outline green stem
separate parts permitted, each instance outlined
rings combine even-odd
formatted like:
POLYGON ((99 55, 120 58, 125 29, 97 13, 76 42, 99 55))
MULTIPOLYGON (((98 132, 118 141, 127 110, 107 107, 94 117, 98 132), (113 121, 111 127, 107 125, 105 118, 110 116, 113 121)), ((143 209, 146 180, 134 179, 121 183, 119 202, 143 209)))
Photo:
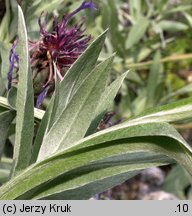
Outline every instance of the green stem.
POLYGON ((2 157, 1 159, 1 163, 13 164, 11 163, 13 163, 13 159, 5 157, 2 157))
POLYGON ((8 103, 7 99, 4 97, 0 96, 0 106, 6 108, 7 109, 11 109, 10 105, 8 103))
MULTIPOLYGON (((170 56, 164 58, 159 61, 162 63, 164 63, 174 61, 178 61, 183 60, 192 59, 192 54, 190 53, 188 54, 182 54, 170 56)), ((145 61, 147 62, 135 63, 131 64, 127 64, 128 69, 129 68, 133 68, 142 69, 150 66, 153 62, 154 61, 145 61)))
MULTIPOLYGON (((10 110, 12 109, 9 104, 7 98, 0 96, 0 106, 10 110)), ((45 111, 35 108, 34 109, 34 115, 36 119, 41 120, 42 119, 45 112, 45 111)))

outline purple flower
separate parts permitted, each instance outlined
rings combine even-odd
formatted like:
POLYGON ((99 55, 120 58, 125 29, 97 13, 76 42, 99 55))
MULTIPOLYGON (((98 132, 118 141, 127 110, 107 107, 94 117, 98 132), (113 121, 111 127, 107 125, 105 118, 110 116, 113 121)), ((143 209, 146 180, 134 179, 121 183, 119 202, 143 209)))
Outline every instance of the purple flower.
MULTIPOLYGON (((36 86, 38 86, 37 94, 39 94, 40 88, 42 92, 41 92, 38 98, 40 97, 41 93, 45 96, 47 96, 43 94, 49 92, 44 90, 48 86, 54 86, 54 76, 53 63, 55 63, 57 69, 56 72, 59 79, 62 80, 64 76, 69 68, 76 60, 82 53, 87 47, 91 39, 91 35, 85 35, 85 28, 83 28, 84 23, 84 19, 81 19, 80 22, 72 27, 69 27, 68 23, 74 16, 76 14, 80 11, 88 8, 96 10, 96 7, 94 3, 85 1, 81 5, 81 6, 71 13, 63 17, 62 21, 60 23, 57 17, 53 17, 52 31, 51 29, 50 33, 47 28, 46 15, 44 20, 42 23, 42 15, 39 20, 40 32, 40 39, 35 42, 29 41, 29 47, 31 59, 32 70, 33 70, 34 87, 36 90, 36 86), (38 78, 41 73, 44 76, 40 83, 38 78)), ((38 102, 39 106, 41 104, 38 102)))
POLYGON ((66 17, 65 19, 68 20, 74 16, 76 14, 82 10, 86 9, 90 9, 97 10, 97 9, 96 5, 92 2, 86 2, 86 1, 82 3, 82 5, 73 12, 67 16, 66 17))
POLYGON ((13 44, 11 50, 10 49, 10 54, 9 58, 10 64, 8 75, 8 91, 11 88, 12 84, 12 80, 14 68, 17 68, 18 71, 18 67, 17 67, 19 63, 19 57, 17 53, 16 54, 16 50, 18 43, 18 38, 13 44))
POLYGON ((46 86, 48 87, 45 87, 39 95, 36 102, 36 106, 38 109, 41 105, 44 99, 45 98, 50 87, 51 86, 46 86))
MULTIPOLYGON (((91 35, 87 35, 85 32, 87 28, 83 28, 85 22, 83 18, 76 24, 70 28, 69 22, 76 14, 82 10, 87 9, 91 9, 96 10, 96 5, 92 2, 84 1, 76 10, 69 14, 64 16, 60 22, 58 19, 58 17, 54 16, 51 31, 48 31, 46 19, 48 15, 45 15, 45 19, 42 21, 43 13, 39 19, 40 32, 40 36, 39 40, 35 42, 29 40, 29 47, 31 64, 33 75, 33 82, 35 95, 37 98, 37 102, 36 100, 37 107, 40 107, 44 99, 50 91, 54 89, 55 76, 56 74, 61 81, 69 68, 84 51, 87 47, 91 39, 91 35), (54 62, 56 66, 56 71, 54 71, 54 62)), ((8 75, 8 89, 10 89, 12 82, 12 78, 13 72, 15 65, 19 63, 19 58, 16 52, 16 49, 18 41, 13 44, 10 54, 10 67, 8 75)))

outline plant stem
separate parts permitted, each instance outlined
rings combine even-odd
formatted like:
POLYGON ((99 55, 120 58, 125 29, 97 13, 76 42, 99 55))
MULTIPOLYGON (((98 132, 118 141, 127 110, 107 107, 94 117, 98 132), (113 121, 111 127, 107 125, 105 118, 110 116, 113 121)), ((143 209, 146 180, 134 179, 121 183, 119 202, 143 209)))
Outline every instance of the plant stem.
POLYGON ((1 159, 1 163, 3 163, 12 164, 13 160, 13 159, 5 157, 2 157, 1 159))
POLYGON ((192 128, 192 124, 183 124, 181 125, 175 125, 173 126, 177 129, 191 129, 192 128))
POLYGON ((8 103, 7 99, 4 97, 0 96, 0 106, 6 108, 7 109, 11 109, 9 104, 8 103))
MULTIPOLYGON (((161 59, 160 62, 163 63, 173 61, 184 60, 191 59, 192 61, 192 53, 188 54, 182 54, 170 56, 166 57, 161 59)), ((127 64, 128 69, 129 68, 133 68, 142 69, 150 66, 153 62, 154 61, 145 61, 147 62, 135 63, 131 64, 127 64)))
MULTIPOLYGON (((0 96, 0 106, 10 110, 12 109, 9 104, 7 100, 7 98, 0 96)), ((34 109, 34 115, 36 119, 41 120, 42 119, 45 112, 45 111, 35 108, 34 109)))

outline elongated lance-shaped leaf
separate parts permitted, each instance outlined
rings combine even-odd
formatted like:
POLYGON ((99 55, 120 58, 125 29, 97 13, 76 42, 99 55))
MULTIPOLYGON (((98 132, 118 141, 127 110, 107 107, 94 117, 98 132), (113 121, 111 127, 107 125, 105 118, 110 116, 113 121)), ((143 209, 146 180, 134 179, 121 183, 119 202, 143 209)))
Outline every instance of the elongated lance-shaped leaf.
POLYGON ((183 31, 188 29, 188 25, 185 24, 181 22, 175 21, 164 20, 160 21, 160 22, 156 24, 158 28, 162 29, 163 31, 172 32, 183 31))
POLYGON ((192 17, 190 13, 185 12, 181 13, 184 15, 190 26, 191 28, 192 26, 192 17))
POLYGON ((91 72, 95 65, 99 56, 101 50, 104 44, 105 38, 106 38, 107 30, 106 30, 94 41, 92 43, 86 50, 77 60, 72 66, 69 70, 60 84, 59 92, 60 92, 59 102, 57 110, 56 119, 64 109, 76 91, 82 83, 86 77, 91 72))
POLYGON ((4 15, 2 21, 1 19, 0 32, 0 41, 8 41, 10 40, 9 35, 9 29, 10 31, 9 26, 10 26, 9 23, 10 25, 11 16, 10 1, 5 1, 6 11, 6 13, 4 15))
POLYGON ((161 101, 162 103, 171 98, 175 96, 177 96, 187 94, 192 92, 192 83, 191 83, 189 84, 188 84, 181 88, 175 91, 174 91, 162 98, 161 97, 161 101))
MULTIPOLYGON (((79 176, 72 180, 72 179, 62 184, 62 176, 52 182, 51 180, 52 186, 51 188, 49 182, 44 189, 43 187, 41 192, 39 191, 31 196, 30 199, 49 199, 80 200, 89 199, 95 195, 108 189, 120 184, 136 175, 144 169, 156 166, 162 166, 171 163, 170 159, 153 153, 152 159, 145 157, 145 160, 140 160, 146 153, 140 154, 135 155, 135 158, 138 158, 138 162, 133 165, 124 165, 130 163, 129 159, 129 155, 127 155, 127 160, 121 161, 112 162, 110 165, 103 161, 102 163, 103 167, 99 166, 95 164, 89 167, 90 168, 84 167, 79 173, 78 171, 79 176), (159 160, 158 162, 152 162, 156 156, 159 160), (59 180, 61 182, 58 184, 59 180)), ((19 199, 24 199, 26 195, 19 197, 19 199)))
POLYGON ((44 114, 42 119, 39 125, 38 131, 36 135, 32 151, 32 154, 30 163, 34 163, 36 160, 38 156, 39 152, 43 139, 45 135, 49 120, 50 120, 50 118, 53 106, 54 98, 53 100, 54 96, 54 93, 47 108, 45 114, 44 114))
POLYGON ((16 123, 16 139, 14 149, 14 160, 13 175, 16 175, 20 171, 26 168, 29 164, 31 156, 32 141, 33 137, 34 119, 34 109, 33 94, 32 75, 29 64, 28 44, 27 33, 24 19, 22 11, 19 5, 18 8, 18 34, 19 42, 18 46, 19 62, 19 79, 17 93, 16 108, 17 112, 16 123))
POLYGON ((179 122, 179 121, 192 119, 192 114, 191 116, 192 110, 192 98, 188 98, 186 99, 180 100, 169 104, 150 109, 133 118, 129 120, 130 123, 135 122, 155 121, 162 122, 173 122, 171 123, 179 122))
POLYGON ((146 107, 154 107, 156 104, 156 93, 157 87, 159 83, 161 80, 160 74, 161 72, 161 64, 160 62, 161 56, 159 51, 157 51, 154 57, 152 67, 151 65, 150 73, 148 78, 147 87, 147 96, 146 107))
POLYGON ((8 62, 9 56, 9 52, 11 48, 10 44, 5 43, 1 42, 0 43, 0 53, 2 62, 1 65, 1 76, 3 79, 6 87, 7 85, 7 77, 9 69, 9 60, 8 62))
POLYGON ((175 13, 187 11, 192 9, 192 5, 188 4, 189 5, 181 5, 183 4, 176 6, 165 11, 166 14, 173 13, 175 13))
POLYGON ((50 117, 47 127, 46 131, 47 129, 47 133, 52 126, 54 122, 55 117, 58 106, 59 100, 59 93, 60 95, 59 88, 59 84, 57 72, 57 68, 55 64, 56 63, 53 63, 54 65, 55 82, 55 90, 54 92, 53 103, 50 117))
POLYGON ((5 142, 6 141, 9 128, 9 127, 11 124, 11 123, 15 116, 15 112, 13 111, 5 111, 1 113, 0 114, 0 157, 2 153, 4 148, 5 142))
POLYGON ((9 104, 12 109, 16 110, 16 106, 17 94, 17 88, 13 86, 12 88, 11 86, 11 88, 8 92, 7 96, 7 100, 9 104))
MULTIPOLYGON (((115 0, 106 0, 102 2, 102 7, 101 11, 102 19, 102 26, 108 26, 110 27, 109 30, 111 34, 109 47, 110 47, 110 50, 115 50, 121 58, 124 58, 125 52, 125 38, 126 36, 120 31, 119 30, 119 21, 117 4, 116 4, 115 0)), ((107 49, 109 50, 109 48, 107 49)))
POLYGON ((82 84, 79 88, 74 96, 69 103, 66 108, 61 114, 48 133, 45 137, 42 144, 39 155, 38 160, 41 160, 46 157, 53 153, 59 149, 63 149, 67 147, 72 145, 76 140, 83 138, 90 124, 94 117, 95 108, 99 101, 106 86, 106 81, 108 78, 114 56, 112 56, 96 67, 86 78, 82 84), (61 143, 64 139, 65 144, 61 143))
MULTIPOLYGON (((55 122, 56 118, 61 114, 77 89, 81 84, 85 78, 91 71, 96 63, 100 52, 104 44, 104 43, 106 36, 107 31, 103 33, 94 41, 91 44, 85 51, 72 66, 67 73, 62 81, 59 86, 59 98, 58 105, 56 108, 56 114, 54 114, 54 118, 53 118, 52 122, 55 122)), ((43 140, 44 135, 50 130, 48 129, 47 131, 48 122, 50 121, 50 117, 52 114, 53 99, 49 104, 45 114, 40 124, 36 137, 32 156, 32 160, 34 163, 36 159, 43 140)))
POLYGON ((126 43, 126 49, 130 49, 131 48, 142 39, 145 34, 150 23, 148 19, 144 17, 141 17, 141 18, 137 20, 136 24, 132 26, 128 37, 126 43))
MULTIPOLYGON (((191 158, 192 151, 191 147, 186 143, 180 135, 173 127, 166 123, 150 122, 151 123, 146 123, 130 125, 122 124, 107 129, 94 134, 77 142, 75 145, 67 150, 60 152, 45 160, 35 164, 24 171, 14 178, 7 184, 0 188, 0 199, 14 199, 23 198, 27 199, 32 198, 39 199, 63 192, 69 192, 74 189, 78 190, 83 187, 87 186, 96 182, 112 178, 117 175, 142 169, 156 165, 162 165, 171 162, 165 157, 163 155, 175 160, 188 170, 188 171, 192 176, 192 156, 191 158)), ((95 189, 88 188, 93 191, 88 194, 95 194, 95 189)), ((102 190, 100 184, 99 191, 102 190)), ((103 189, 107 188, 105 184, 103 189)), ((121 182, 122 178, 118 180, 121 182)), ((116 183, 118 182, 116 178, 116 183)))
POLYGON ((57 69, 55 63, 54 63, 55 81, 55 90, 48 106, 45 114, 39 126, 39 127, 35 140, 33 147, 31 159, 30 163, 34 163, 36 160, 38 156, 39 151, 43 140, 43 138, 47 132, 48 132, 50 127, 52 126, 54 122, 54 118, 56 114, 57 106, 58 108, 59 90, 59 86, 56 71, 57 69))
POLYGON ((101 120, 106 112, 112 107, 114 99, 119 89, 122 84, 123 81, 128 73, 129 72, 126 72, 119 77, 108 86, 103 93, 99 103, 96 110, 95 115, 95 117, 90 126, 87 132, 86 131, 86 136, 87 136, 95 132, 101 120))
POLYGON ((154 154, 142 152, 135 154, 125 154, 120 157, 113 157, 106 160, 97 161, 97 163, 93 163, 89 166, 85 166, 81 168, 76 169, 72 171, 68 174, 61 176, 50 182, 44 187, 42 187, 42 190, 37 191, 31 196, 28 194, 24 194, 23 196, 19 197, 19 199, 25 199, 25 195, 26 196, 31 199, 87 199, 91 198, 94 195, 99 192, 102 192, 109 188, 121 183, 126 180, 132 177, 147 167, 152 167, 161 165, 165 165, 171 162, 171 160, 158 154, 154 154), (137 163, 133 164, 131 161, 133 157, 138 159, 137 163), (158 162, 154 162, 154 157, 158 158, 158 162), (72 174, 75 178, 71 178, 72 174), (67 181, 63 180, 66 178, 67 181))
POLYGON ((51 2, 45 1, 38 1, 30 0, 26 2, 27 3, 22 6, 26 7, 26 4, 30 4, 28 6, 28 10, 26 11, 26 15, 28 19, 29 20, 33 19, 36 16, 40 16, 40 15, 42 12, 43 11, 51 12, 56 9, 61 9, 62 5, 63 5, 63 1, 61 0, 52 0, 51 3, 52 4, 48 4, 51 2))
MULTIPOLYGON (((56 194, 51 195, 44 198, 44 199, 57 200, 83 200, 88 199, 94 196, 95 195, 107 190, 108 189, 112 188, 115 185, 117 185, 124 182, 130 178, 131 178, 140 172, 137 170, 135 171, 130 171, 126 173, 118 174, 120 175, 115 175, 110 177, 106 177, 105 179, 99 181, 99 180, 83 186, 77 189, 77 188, 72 189, 67 191, 61 192, 59 192, 56 194), (83 197, 82 195, 83 193, 83 197)), ((128 166, 127 169, 128 171, 128 166)))

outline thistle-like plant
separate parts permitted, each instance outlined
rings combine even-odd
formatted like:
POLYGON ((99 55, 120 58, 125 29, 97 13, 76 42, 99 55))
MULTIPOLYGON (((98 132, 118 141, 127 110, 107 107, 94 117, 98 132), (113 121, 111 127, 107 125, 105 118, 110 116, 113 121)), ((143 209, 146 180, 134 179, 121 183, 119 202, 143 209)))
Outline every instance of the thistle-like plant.
POLYGON ((17 91, 10 89, 7 99, 0 96, 1 111, 0 116, 0 141, 2 146, 6 141, 9 126, 16 115, 16 130, 13 163, 10 178, 0 189, 0 199, 88 199, 94 195, 122 182, 135 175, 141 170, 149 167, 163 165, 176 162, 181 164, 192 176, 192 149, 170 123, 175 123, 192 117, 192 107, 191 98, 147 111, 141 115, 109 128, 97 132, 97 128, 106 112, 110 107, 117 92, 127 74, 125 72, 109 85, 109 76, 114 56, 110 57, 96 66, 97 60, 105 40, 106 31, 90 44, 90 45, 70 67, 63 79, 59 82, 57 63, 53 60, 53 74, 55 74, 55 89, 50 102, 45 112, 34 108, 33 80, 30 66, 27 35, 24 18, 20 7, 18 5, 18 29, 19 81, 17 85, 17 91), (37 133, 34 135, 34 121, 39 124, 37 133))
MULTIPOLYGON (((72 27, 69 27, 69 22, 76 14, 82 10, 87 9, 92 9, 96 10, 95 4, 91 2, 83 2, 76 10, 69 14, 64 16, 59 23, 58 17, 54 16, 51 31, 48 30, 47 23, 47 14, 46 14, 44 22, 42 22, 42 16, 39 18, 40 36, 39 40, 35 42, 29 40, 29 47, 30 59, 31 67, 33 75, 33 83, 35 94, 38 95, 36 106, 39 108, 47 94, 49 90, 54 88, 55 76, 61 81, 69 68, 83 52, 86 49, 91 38, 91 35, 86 35, 85 32, 86 28, 82 29, 83 27, 84 21, 81 21, 77 24, 72 27), (54 63, 56 68, 54 69, 54 63)), ((13 45, 10 54, 10 67, 8 75, 8 89, 10 89, 12 85, 13 73, 15 67, 17 70, 16 75, 16 80, 18 80, 19 57, 16 51, 18 40, 18 38, 13 45)))

